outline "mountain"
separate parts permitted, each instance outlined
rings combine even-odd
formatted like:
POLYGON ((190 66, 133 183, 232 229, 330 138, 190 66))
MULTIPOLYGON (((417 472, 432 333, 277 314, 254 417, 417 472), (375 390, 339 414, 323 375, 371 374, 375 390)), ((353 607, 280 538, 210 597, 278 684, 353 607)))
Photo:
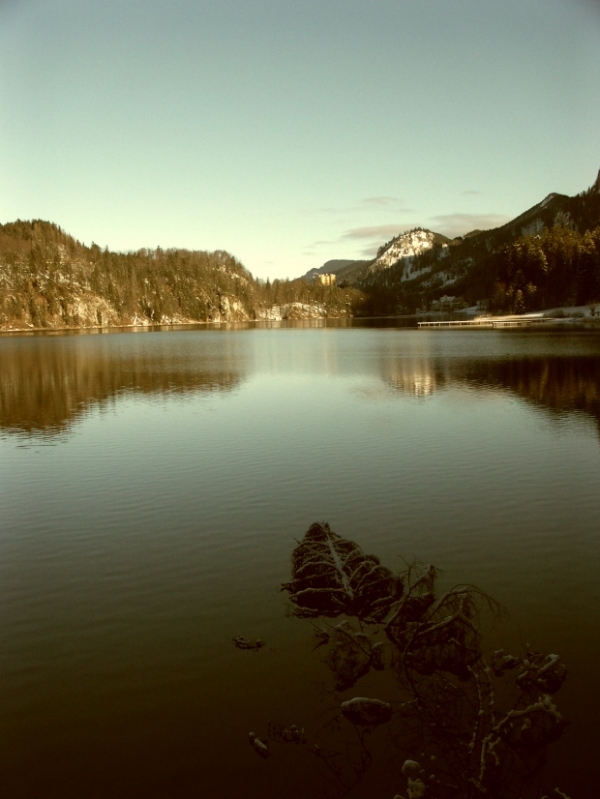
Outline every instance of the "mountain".
POLYGON ((451 295, 470 305, 478 304, 493 310, 516 312, 558 305, 600 302, 600 172, 595 182, 589 189, 573 197, 554 192, 506 224, 491 230, 477 230, 451 240, 437 233, 419 227, 401 234, 380 247, 375 259, 354 270, 349 281, 368 295, 363 312, 377 314, 391 314, 432 308, 442 297, 451 295))
POLYGON ((394 238, 386 244, 380 247, 376 258, 369 267, 368 272, 372 272, 389 267, 401 261, 407 266, 411 264, 415 257, 435 247, 446 247, 450 240, 441 235, 422 228, 416 228, 394 238))
POLYGON ((382 245, 371 261, 332 260, 298 280, 261 283, 235 257, 224 251, 208 252, 161 248, 124 253, 83 245, 55 224, 39 220, 0 224, 0 330, 43 328, 87 327, 316 318, 335 316, 399 314, 445 306, 476 305, 493 311, 514 313, 562 306, 600 303, 600 172, 593 186, 573 197, 554 192, 500 228, 473 232, 453 239, 420 227, 404 232, 382 245), (338 286, 323 286, 310 281, 310 274, 336 273, 338 286))
POLYGON ((401 234, 379 248, 376 258, 363 269, 360 276, 362 282, 368 282, 391 267, 402 270, 401 281, 410 280, 418 276, 420 271, 418 267, 419 262, 418 257, 429 251, 433 251, 439 259, 447 256, 447 250, 450 240, 446 237, 423 228, 417 228, 401 234))
POLYGON ((53 223, 37 220, 0 225, 0 330, 47 328, 112 327, 116 326, 315 318, 349 315, 361 296, 356 289, 331 286, 309 285, 302 281, 257 281, 235 257, 224 251, 207 252, 160 248, 126 253, 111 252, 96 245, 84 246, 53 223))

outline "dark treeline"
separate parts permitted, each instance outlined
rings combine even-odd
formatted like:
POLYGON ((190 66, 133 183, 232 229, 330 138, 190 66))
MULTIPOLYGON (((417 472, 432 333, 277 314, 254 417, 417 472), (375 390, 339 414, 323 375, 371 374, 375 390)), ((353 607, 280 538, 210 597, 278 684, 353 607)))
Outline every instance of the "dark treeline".
POLYGON ((93 244, 88 248, 53 224, 38 220, 31 222, 17 222, 0 226, 0 327, 82 327, 139 324, 174 324, 186 322, 237 321, 275 317, 336 316, 348 314, 361 297, 357 290, 309 284, 303 281, 258 281, 234 257, 225 251, 205 252, 180 249, 146 249, 125 253, 113 252, 93 244), (273 305, 284 306, 274 311, 273 305))
POLYGON ((490 305, 493 310, 517 313, 551 307, 579 305, 600 300, 600 226, 581 234, 568 227, 556 227, 544 230, 540 235, 521 237, 501 251, 497 266, 497 278, 490 305))
POLYGON ((246 378, 243 354, 234 347, 216 346, 217 357, 209 363, 182 349, 175 360, 160 344, 137 335, 135 346, 114 347, 111 335, 73 335, 57 347, 47 339, 39 337, 27 339, 11 338, 3 342, 0 375, 0 429, 17 434, 34 434, 55 435, 68 431, 76 420, 87 414, 90 407, 107 408, 121 397, 136 394, 152 396, 181 394, 227 392, 239 386, 246 378))

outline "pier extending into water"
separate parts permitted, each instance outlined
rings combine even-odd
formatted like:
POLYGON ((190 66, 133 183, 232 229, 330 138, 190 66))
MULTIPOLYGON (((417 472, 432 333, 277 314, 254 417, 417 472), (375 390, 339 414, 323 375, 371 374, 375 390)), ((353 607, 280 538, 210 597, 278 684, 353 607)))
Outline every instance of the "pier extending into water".
POLYGON ((561 324, 576 321, 570 317, 558 318, 539 316, 505 316, 503 317, 478 317, 474 319, 456 320, 423 321, 418 323, 419 328, 424 327, 445 328, 449 327, 454 328, 460 327, 465 328, 495 328, 518 327, 529 327, 533 325, 561 324))

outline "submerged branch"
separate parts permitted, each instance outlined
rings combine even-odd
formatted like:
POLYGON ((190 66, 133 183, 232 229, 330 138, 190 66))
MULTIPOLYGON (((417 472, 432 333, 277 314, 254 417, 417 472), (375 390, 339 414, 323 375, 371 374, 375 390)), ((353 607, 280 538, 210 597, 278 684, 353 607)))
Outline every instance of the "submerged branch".
MULTIPOLYGON (((373 670, 386 670, 397 678, 394 686, 382 697, 356 696, 337 704, 337 717, 344 717, 360 730, 359 738, 363 752, 351 782, 358 782, 372 763, 365 742, 373 727, 388 727, 390 742, 407 758, 401 772, 408 779, 408 797, 429 796, 433 799, 512 799, 516 796, 538 799, 527 786, 543 764, 548 745, 562 734, 566 724, 551 697, 562 685, 567 672, 558 655, 529 652, 522 658, 497 650, 487 662, 481 645, 485 626, 507 613, 490 595, 473 585, 457 585, 436 597, 437 568, 409 563, 404 574, 394 574, 373 555, 366 555, 357 544, 332 532, 327 524, 313 524, 292 553, 292 580, 281 587, 289 593, 295 616, 307 617, 348 615, 358 620, 358 627, 348 620, 316 629, 317 647, 328 646, 325 662, 335 677, 335 691, 345 691, 373 670), (431 767, 423 768, 409 756, 411 752, 431 753, 431 767)), ((326 759, 330 773, 339 776, 341 796, 349 787, 344 778, 340 752, 326 759)), ((323 759, 321 747, 316 743, 312 751, 323 759)))

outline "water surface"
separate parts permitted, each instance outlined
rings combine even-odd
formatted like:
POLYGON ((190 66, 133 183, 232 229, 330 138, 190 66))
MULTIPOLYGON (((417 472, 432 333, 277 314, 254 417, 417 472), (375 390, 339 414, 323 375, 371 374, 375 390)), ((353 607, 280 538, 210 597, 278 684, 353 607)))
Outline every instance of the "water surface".
MULTIPOLYGON (((291 750, 263 762, 248 745, 248 730, 264 731, 268 720, 314 728, 337 707, 318 652, 312 653, 311 624, 287 617, 279 585, 288 578, 290 551, 312 521, 324 520, 396 569, 412 557, 442 567, 444 584, 477 583, 511 610, 510 623, 496 635, 511 644, 562 654, 570 675, 556 701, 572 723, 553 753, 548 779, 582 798, 598 781, 596 718, 600 712, 596 666, 600 658, 600 544, 600 335, 520 331, 453 331, 290 326, 286 327, 0 338, 0 583, 3 587, 0 620, 0 777, 9 797, 284 796, 297 799, 319 792, 319 771, 291 750), (231 642, 234 635, 264 639, 268 645, 256 653, 238 651, 231 642)), ((390 797, 404 789, 393 761, 386 777, 369 776, 350 796, 390 797)))

